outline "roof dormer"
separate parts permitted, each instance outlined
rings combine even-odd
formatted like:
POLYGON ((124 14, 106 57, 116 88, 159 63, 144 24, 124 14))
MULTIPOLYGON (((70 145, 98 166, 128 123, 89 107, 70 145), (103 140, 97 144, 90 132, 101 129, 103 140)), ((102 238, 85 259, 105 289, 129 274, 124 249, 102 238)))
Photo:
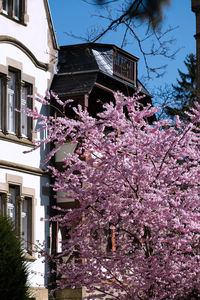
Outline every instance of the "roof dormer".
POLYGON ((59 63, 58 67, 59 69, 58 73, 65 73, 90 72, 95 71, 103 73, 114 78, 123 80, 124 84, 126 82, 136 87, 137 77, 137 64, 138 58, 119 48, 114 45, 110 44, 87 43, 78 45, 66 46, 61 47, 61 50, 59 54, 59 63))

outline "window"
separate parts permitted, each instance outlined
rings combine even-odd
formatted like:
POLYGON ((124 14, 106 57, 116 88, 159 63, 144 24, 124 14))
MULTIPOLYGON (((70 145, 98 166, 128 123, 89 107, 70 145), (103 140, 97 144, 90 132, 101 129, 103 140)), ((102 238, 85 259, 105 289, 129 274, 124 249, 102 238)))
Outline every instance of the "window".
POLYGON ((31 250, 32 238, 32 198, 30 197, 24 197, 20 195, 20 188, 17 186, 10 185, 9 188, 9 194, 7 208, 7 215, 9 216, 13 223, 17 233, 21 238, 22 242, 23 249, 27 251, 31 250))
POLYGON ((57 252, 60 253, 62 252, 62 237, 61 230, 59 227, 57 230, 57 242, 56 249, 57 247, 57 252))
POLYGON ((32 88, 30 84, 25 83, 23 87, 22 86, 21 103, 21 108, 22 112, 21 117, 21 132, 23 137, 31 137, 32 125, 32 121, 30 117, 29 116, 28 118, 26 113, 28 108, 32 108, 31 101, 32 100, 28 97, 31 93, 32 95, 32 88))
POLYGON ((26 82, 21 81, 21 72, 15 69, 9 69, 8 77, 4 74, 0 74, 0 131, 3 131, 6 135, 7 133, 16 135, 20 138, 25 138, 32 139, 32 118, 27 117, 26 113, 28 108, 32 108, 32 99, 28 96, 31 95, 33 90, 32 85, 26 82), (21 109, 22 113, 16 111, 21 109))
POLYGON ((106 250, 108 253, 112 251, 116 251, 116 231, 112 225, 111 225, 109 229, 104 229, 104 233, 106 237, 107 241, 106 248, 106 250))
POLYGON ((3 215, 2 206, 2 195, 0 193, 0 216, 3 215))
POLYGON ((16 107, 16 103, 17 93, 16 95, 17 90, 16 86, 17 78, 17 74, 12 72, 9 72, 10 79, 8 83, 8 132, 12 133, 16 133, 16 113, 15 109, 16 107))
POLYGON ((133 82, 135 82, 136 78, 135 77, 135 70, 136 62, 125 56, 117 52, 114 53, 113 70, 114 74, 127 80, 133 82))
POLYGON ((9 12, 9 0, 3 0, 3 8, 4 12, 8 14, 9 12))
POLYGON ((1 193, 0 196, 0 216, 4 216, 8 214, 4 212, 6 211, 6 205, 4 204, 8 203, 6 201, 7 197, 6 199, 6 194, 5 193, 1 193))
POLYGON ((13 0, 14 4, 13 3, 14 14, 15 18, 21 19, 20 18, 20 9, 21 9, 20 5, 21 1, 19 0, 13 0))
POLYGON ((17 228, 18 223, 17 220, 16 216, 17 214, 17 205, 16 201, 18 192, 17 189, 18 191, 17 187, 10 187, 9 191, 10 195, 8 202, 8 215, 12 221, 15 227, 16 230, 17 228))
POLYGON ((22 227, 21 236, 22 240, 23 248, 27 250, 31 247, 32 235, 32 199, 27 197, 25 197, 22 203, 22 212, 21 216, 22 220, 22 227))
POLYGON ((3 13, 14 19, 22 21, 23 14, 23 10, 24 2, 23 0, 3 0, 3 13))
POLYGON ((3 121, 5 117, 4 108, 5 93, 6 79, 6 75, 1 73, 0 74, 0 131, 4 130, 3 129, 3 121))
POLYGON ((0 130, 2 130, 2 97, 3 99, 2 94, 2 80, 0 76, 0 130))
POLYGON ((28 118, 26 114, 28 106, 27 103, 28 96, 29 92, 28 93, 28 88, 29 87, 25 86, 23 87, 22 88, 21 106, 21 110, 23 111, 22 116, 21 123, 22 131, 22 135, 27 137, 28 135, 28 118))

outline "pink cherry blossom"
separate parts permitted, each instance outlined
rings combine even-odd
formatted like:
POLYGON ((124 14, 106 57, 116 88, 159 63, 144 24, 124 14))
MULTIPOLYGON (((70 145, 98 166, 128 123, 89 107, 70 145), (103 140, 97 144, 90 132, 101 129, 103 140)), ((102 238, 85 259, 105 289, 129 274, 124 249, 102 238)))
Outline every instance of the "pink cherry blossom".
MULTIPOLYGON (((56 269, 51 271, 57 275, 57 288, 62 289, 69 286, 73 288, 84 286, 91 294, 88 299, 100 298, 104 297, 123 300, 136 299, 190 299, 190 297, 200 297, 200 126, 200 106, 198 102, 190 114, 191 122, 183 124, 177 116, 173 123, 168 120, 160 121, 149 124, 149 119, 160 109, 149 106, 141 107, 139 93, 132 97, 126 97, 116 92, 115 103, 104 103, 104 111, 98 114, 98 119, 93 118, 80 105, 74 109, 77 116, 76 120, 57 114, 57 118, 41 117, 37 110, 33 111, 32 116, 40 121, 42 130, 47 130, 48 136, 43 140, 38 140, 36 144, 52 143, 53 149, 46 158, 45 163, 53 157, 67 142, 77 144, 76 152, 66 155, 61 171, 54 166, 48 166, 54 180, 53 188, 56 193, 62 192, 65 198, 72 198, 79 202, 79 206, 73 209, 57 211, 57 215, 51 219, 58 223, 63 233, 62 252, 46 258, 55 263, 56 269), (99 295, 92 296, 93 291, 99 295)), ((47 101, 38 95, 37 100, 48 106, 52 99, 47 101)), ((57 105, 61 104, 61 112, 67 103, 56 98, 57 105)))

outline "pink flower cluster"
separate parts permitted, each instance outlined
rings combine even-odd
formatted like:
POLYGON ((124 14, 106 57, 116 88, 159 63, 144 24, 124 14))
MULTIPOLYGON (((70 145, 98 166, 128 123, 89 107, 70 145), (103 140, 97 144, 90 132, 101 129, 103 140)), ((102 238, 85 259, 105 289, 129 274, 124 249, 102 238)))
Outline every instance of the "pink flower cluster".
MULTIPOLYGON (((78 208, 68 210, 53 218, 67 234, 63 235, 62 247, 63 252, 50 258, 56 263, 57 284, 58 288, 85 286, 90 293, 97 292, 96 298, 105 296, 120 300, 137 299, 188 299, 194 295, 200 295, 200 125, 200 108, 198 104, 190 113, 191 123, 182 123, 177 116, 173 123, 168 120, 160 121, 149 124, 149 118, 159 110, 149 105, 142 107, 137 93, 134 97, 125 97, 119 93, 115 94, 115 103, 108 103, 104 105, 104 111, 98 114, 98 119, 93 118, 80 106, 74 109, 77 116, 76 120, 57 114, 56 118, 43 116, 40 122, 42 130, 48 130, 48 137, 43 141, 38 141, 38 144, 50 142, 54 147, 47 157, 45 163, 68 141, 77 144, 76 151, 67 155, 63 163, 63 169, 59 170, 54 167, 50 168, 55 181, 53 189, 57 192, 61 191, 66 198, 76 199, 80 204, 78 208)), ((67 103, 55 99, 61 106, 61 112, 67 103)), ((40 119, 40 114, 34 111, 33 117, 40 119)), ((88 296, 89 300, 95 296, 88 296)))

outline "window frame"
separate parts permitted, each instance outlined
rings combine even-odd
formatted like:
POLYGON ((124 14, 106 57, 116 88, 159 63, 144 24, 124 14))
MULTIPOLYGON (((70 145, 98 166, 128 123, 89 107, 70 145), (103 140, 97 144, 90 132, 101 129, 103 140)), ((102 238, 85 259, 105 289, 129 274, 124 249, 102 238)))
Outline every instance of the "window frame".
POLYGON ((4 215, 3 214, 3 200, 2 193, 0 193, 0 216, 4 215))
POLYGON ((22 241, 22 245, 23 251, 32 255, 33 233, 34 222, 33 221, 33 197, 29 195, 27 196, 22 194, 21 191, 21 186, 14 184, 9 184, 8 191, 10 192, 7 194, 7 206, 6 213, 4 208, 5 206, 5 201, 6 201, 3 197, 3 195, 1 192, 1 214, 10 217, 9 214, 9 205, 12 209, 11 205, 14 206, 14 217, 12 218, 11 219, 14 225, 14 227, 18 236, 22 241), (24 201, 27 201, 27 214, 26 235, 27 239, 25 241, 24 238, 25 234, 23 234, 24 227, 23 226, 23 207, 24 201), (12 194, 11 189, 15 190, 15 195, 14 204, 12 203, 11 198, 12 194))
POLYGON ((27 116, 20 112, 24 106, 29 109, 33 109, 33 101, 31 95, 33 95, 34 85, 34 81, 30 78, 31 83, 27 81, 30 79, 26 75, 21 72, 21 70, 8 66, 8 75, 4 73, 0 73, 0 108, 0 133, 11 136, 15 136, 23 141, 27 140, 32 141, 33 119, 27 116), (10 97, 13 97, 15 104, 13 110, 16 111, 12 111, 12 106, 10 101, 10 97), (26 99, 23 99, 23 89, 27 89, 26 95, 26 99), (11 80, 15 81, 14 86, 10 86, 11 80), (23 77, 28 80, 21 80, 23 77), (14 119, 11 123, 11 116, 14 119), (24 125, 26 120, 26 126, 24 125), (27 101, 27 103, 24 102, 27 101))
POLYGON ((20 223, 20 219, 18 205, 19 190, 19 186, 13 185, 9 185, 9 196, 7 206, 7 215, 12 221, 14 225, 14 227, 18 235, 20 234, 19 223, 20 223), (9 210, 13 209, 14 213, 14 217, 10 216, 9 211, 9 210), (15 195, 11 192, 11 188, 14 191, 15 195), (13 198, 11 197, 14 196, 13 198), (13 200, 15 201, 12 201, 13 200))
POLYGON ((6 90, 6 74, 2 73, 0 73, 0 132, 4 131, 5 125, 5 114, 6 98, 6 93, 7 95, 6 90))
POLYGON ((3 12, 4 14, 8 15, 9 9, 9 0, 2 0, 2 4, 3 12), (4 10, 4 4, 6 6, 4 10))
POLYGON ((33 220, 32 216, 33 216, 32 212, 33 208, 33 201, 32 197, 28 196, 25 196, 22 201, 21 221, 21 230, 20 235, 22 239, 22 243, 24 244, 24 241, 26 244, 27 245, 23 247, 24 250, 28 252, 30 252, 29 248, 30 249, 32 249, 32 240, 33 232, 32 234, 33 226, 33 220), (27 225, 26 223, 27 229, 26 227, 27 233, 27 240, 25 241, 22 237, 26 235, 24 234, 23 233, 23 213, 24 215, 23 208, 23 203, 24 205, 26 200, 27 206, 27 225))
POLYGON ((3 14, 9 18, 18 22, 20 22, 24 23, 25 7, 25 0, 2 0, 2 14, 3 14), (17 11, 16 9, 17 7, 17 11))
POLYGON ((29 187, 23 186, 23 177, 21 176, 6 173, 6 183, 0 186, 0 190, 1 206, 0 215, 8 217, 8 205, 10 197, 11 197, 10 192, 10 188, 14 188, 16 191, 16 212, 15 210, 16 216, 15 221, 16 233, 17 237, 21 238, 23 237, 22 230, 23 230, 22 223, 23 201, 25 199, 29 201, 29 220, 27 225, 29 226, 28 233, 27 243, 27 247, 24 248, 22 242, 22 248, 26 260, 31 262, 36 260, 34 253, 34 249, 33 246, 35 242, 35 237, 36 229, 34 224, 35 216, 36 218, 35 212, 36 206, 35 189, 29 187))
POLYGON ((15 111, 15 109, 19 109, 19 89, 20 73, 19 71, 12 68, 9 68, 8 75, 7 95, 7 110, 8 114, 7 125, 7 129, 8 133, 15 134, 17 134, 18 127, 17 126, 18 116, 18 112, 15 111), (12 108, 11 106, 10 108, 9 97, 13 96, 13 103, 14 101, 13 109, 13 113, 12 110, 11 112, 12 108), (14 87, 12 88, 9 87, 10 83, 11 85, 12 76, 13 74, 14 80, 14 87), (11 125, 9 116, 13 115, 13 124, 11 125), (14 126, 13 127, 13 128, 10 127, 14 126))
MULTIPOLYGON (((27 82, 23 81, 22 84, 21 91, 20 104, 20 108, 23 112, 23 106, 22 104, 23 100, 26 101, 26 109, 33 109, 32 100, 33 99, 29 96, 33 94, 33 85, 27 82), (23 99, 23 89, 27 89, 27 92, 26 99, 23 99)), ((33 122, 32 118, 27 116, 22 112, 20 116, 20 122, 19 127, 20 125, 21 136, 30 140, 32 139, 33 122), (23 117, 26 116, 26 132, 24 135, 23 130, 23 117)))
POLYGON ((128 56, 121 52, 117 50, 114 50, 113 55, 113 74, 123 79, 132 83, 136 83, 136 73, 137 63, 133 58, 128 56), (126 70, 124 67, 125 64, 130 67, 126 67, 126 70), (124 63, 121 62, 124 61, 124 63))
POLYGON ((0 77, 0 131, 2 131, 3 125, 3 119, 2 121, 3 113, 3 90, 2 92, 3 88, 3 80, 1 76, 0 77))

